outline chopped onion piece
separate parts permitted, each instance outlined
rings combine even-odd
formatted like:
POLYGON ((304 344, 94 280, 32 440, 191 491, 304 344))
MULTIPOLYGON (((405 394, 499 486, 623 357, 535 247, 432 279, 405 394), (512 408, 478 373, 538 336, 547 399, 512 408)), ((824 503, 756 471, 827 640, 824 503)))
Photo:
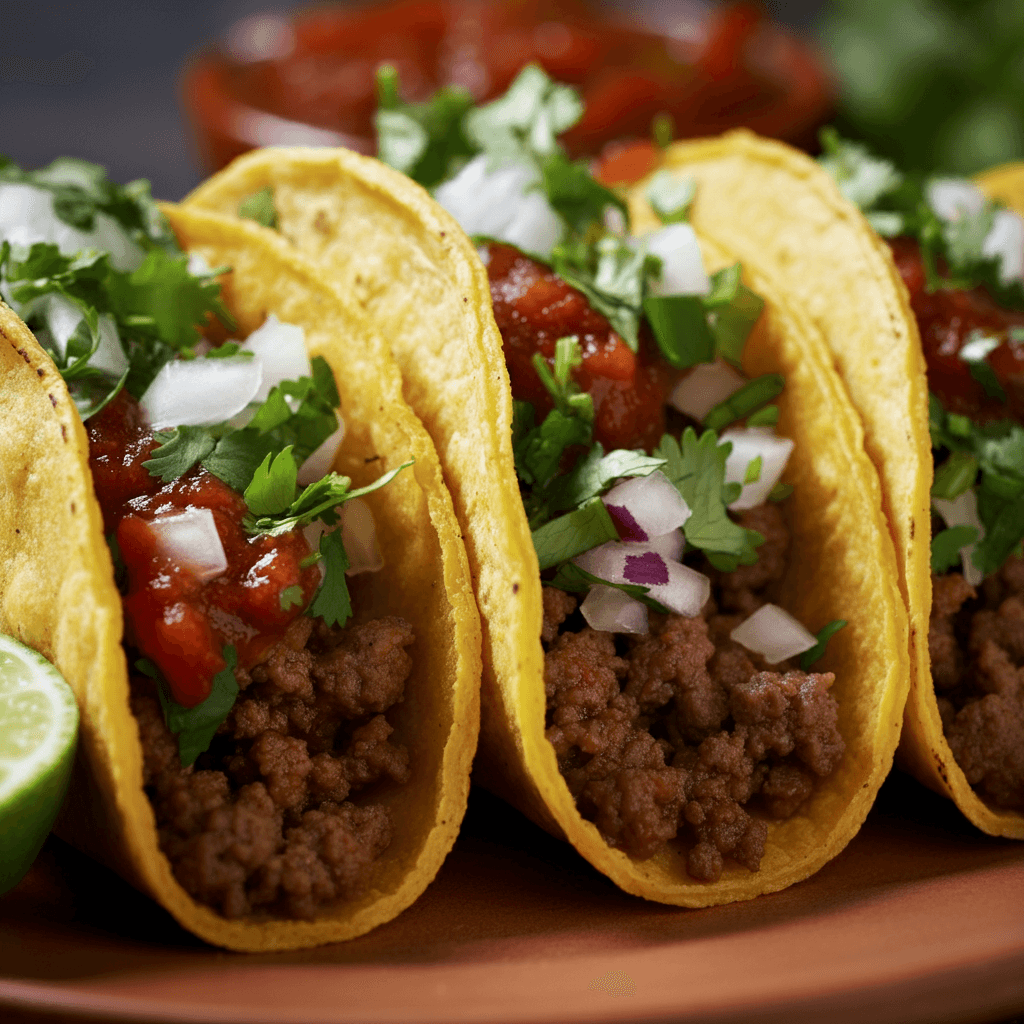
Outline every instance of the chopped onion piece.
POLYGON ((817 642, 817 638, 812 634, 792 615, 777 605, 769 603, 764 605, 731 631, 730 637, 748 649, 762 655, 767 663, 773 665, 811 649, 817 642))
POLYGON ((202 254, 198 252, 193 252, 188 255, 187 269, 189 273, 194 276, 206 276, 212 273, 212 269, 208 262, 202 254))
MULTIPOLYGON (((302 533, 312 552, 318 552, 321 538, 327 530, 326 524, 322 520, 317 519, 302 528, 302 533)), ((321 576, 321 581, 325 578, 326 572, 322 559, 319 559, 316 564, 321 576)))
POLYGON ((926 197, 929 205, 940 218, 950 221, 955 221, 965 214, 969 216, 977 215, 984 207, 985 197, 982 191, 975 185, 966 179, 949 177, 931 178, 926 187, 926 197))
POLYGON ((189 571, 202 583, 223 575, 227 568, 227 560, 212 512, 209 508, 190 508, 180 514, 156 519, 147 524, 156 536, 159 551, 189 571))
POLYGON ((762 461, 759 479, 753 483, 744 484, 740 496, 727 507, 734 510, 743 510, 752 508, 763 503, 779 481, 794 447, 792 439, 778 437, 768 430, 761 428, 727 429, 720 435, 720 441, 732 441, 733 448, 726 461, 725 481, 743 483, 750 463, 759 456, 762 461))
POLYGON ((654 537, 649 541, 637 544, 636 547, 657 552, 665 558, 674 561, 681 561, 685 548, 685 539, 682 529, 676 529, 660 536, 654 537))
POLYGON ((378 545, 373 514, 368 504, 360 498, 352 498, 341 507, 341 525, 343 541, 350 565, 346 571, 347 575, 378 571, 383 567, 384 561, 378 545))
POLYGON ((593 586, 580 606, 580 610, 588 624, 594 630, 610 632, 645 634, 649 632, 647 607, 624 592, 613 587, 603 586, 593 586))
MULTIPOLYGON (((985 529, 979 517, 976 492, 972 489, 968 489, 952 500, 936 498, 931 499, 932 506, 948 527, 963 526, 971 526, 978 529, 978 542, 985 536, 985 529)), ((979 586, 985 575, 974 564, 971 557, 976 546, 977 541, 962 547, 960 551, 963 573, 966 582, 972 586, 979 586)))
POLYGON ((745 385, 746 380, 731 366, 722 359, 716 359, 713 363, 699 363, 693 370, 679 381, 669 398, 669 402, 674 408, 696 420, 701 421, 712 408, 729 397, 745 385))
POLYGON ((622 538, 631 541, 648 541, 653 537, 659 537, 683 525, 690 516, 691 511, 677 489, 662 472, 656 470, 645 477, 634 477, 616 485, 604 495, 602 499, 622 538))
POLYGON ((95 213, 92 230, 82 231, 66 223, 55 214, 53 203, 54 195, 48 190, 25 183, 6 183, 0 183, 0 236, 15 245, 29 247, 38 241, 57 245, 62 254, 71 255, 90 247, 109 254, 110 264, 116 270, 127 272, 135 271, 143 261, 145 253, 129 236, 115 219, 100 210, 95 213))
POLYGON ((332 468, 334 460, 345 434, 345 424, 336 410, 336 415, 339 427, 321 443, 306 459, 299 468, 297 478, 298 485, 305 487, 319 480, 327 474, 332 468))
MULTIPOLYGON (((65 295, 55 292, 40 297, 38 310, 46 321, 48 332, 47 336, 54 348, 62 357, 66 356, 68 342, 78 329, 84 318, 80 307, 65 295)), ((98 315, 97 324, 100 337, 98 348, 88 361, 89 366, 120 378, 128 366, 128 361, 123 349, 115 320, 108 313, 98 315)))
POLYGON ((455 177, 439 186, 434 193, 436 200, 455 217, 468 235, 482 235, 508 242, 531 254, 546 258, 564 233, 565 225, 536 186, 540 183, 540 172, 530 164, 516 162, 493 168, 488 167, 489 158, 482 155, 470 161, 455 177))
POLYGON ((647 596, 680 615, 687 617, 696 617, 710 598, 711 586, 709 578, 686 565, 677 562, 666 561, 669 579, 665 585, 651 586, 647 596))
POLYGON ((1000 210, 995 213, 993 226, 983 242, 982 254, 988 258, 1000 257, 1000 282, 1006 285, 1014 281, 1024 280, 1024 221, 1017 213, 1007 210, 1000 210))
POLYGON ((646 244, 647 252, 662 259, 662 271, 660 280, 651 281, 650 292, 654 295, 707 295, 710 291, 710 281, 704 267, 698 241, 692 227, 685 223, 675 223, 645 235, 640 240, 646 244))
POLYGON ((274 386, 283 381, 312 376, 311 363, 306 349, 304 330, 301 326, 280 322, 275 314, 271 313, 261 327, 252 333, 241 346, 241 350, 254 352, 263 366, 262 382, 255 396, 255 401, 260 402, 265 400, 274 386))
POLYGON ((259 357, 250 358, 231 357, 167 362, 139 401, 153 430, 163 430, 182 425, 212 425, 228 420, 243 410, 258 392, 262 378, 262 364, 259 357))

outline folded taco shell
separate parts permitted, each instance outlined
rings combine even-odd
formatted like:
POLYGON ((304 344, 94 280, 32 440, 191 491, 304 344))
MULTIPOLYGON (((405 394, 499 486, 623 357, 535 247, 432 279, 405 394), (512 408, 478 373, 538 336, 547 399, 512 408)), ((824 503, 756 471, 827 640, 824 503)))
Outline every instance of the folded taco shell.
MULTIPOLYGON (((807 807, 788 822, 773 823, 759 872, 728 866, 718 882, 707 884, 689 877, 672 845, 650 860, 636 860, 608 846, 594 825, 579 815, 545 735, 541 584, 512 460, 510 387, 498 333, 491 313, 488 277, 471 244, 453 219, 420 188, 379 163, 345 151, 286 149, 249 153, 201 186, 186 202, 230 214, 255 191, 272 187, 281 235, 316 261, 340 291, 355 293, 388 338, 403 375, 405 395, 434 437, 466 541, 485 635, 481 745, 475 771, 479 779, 575 848, 626 891, 651 899, 684 906, 704 906, 752 897, 804 879, 842 849, 856 832, 892 762, 909 678, 906 612, 899 593, 896 555, 882 515, 878 477, 864 451, 862 429, 836 372, 814 309, 789 287, 771 258, 743 258, 749 284, 767 300, 766 328, 746 346, 748 373, 785 372, 779 431, 797 442, 786 478, 795 485, 790 522, 801 556, 793 560, 783 603, 798 617, 813 610, 817 619, 847 618, 851 624, 832 640, 821 670, 833 671, 847 753, 835 775, 819 783, 807 807), (372 225, 381 240, 368 260, 360 250, 356 225, 372 225), (383 217, 377 197, 383 192, 392 198, 383 217)), ((706 259, 712 269, 733 262, 738 255, 727 232, 697 223, 706 259)), ((821 226, 797 210, 796 235, 821 226)), ((638 227, 652 217, 638 203, 633 213, 638 227)), ((738 213, 732 226, 742 231, 747 219, 738 213)))
POLYGON ((404 701, 389 714, 398 740, 410 749, 411 781, 376 796, 390 808, 397 827, 367 893, 310 921, 276 919, 265 915, 229 920, 191 898, 178 883, 159 848, 154 815, 142 784, 142 755, 136 723, 129 708, 128 667, 123 649, 121 604, 88 466, 87 435, 60 376, 24 324, 0 302, 0 627, 53 659, 76 693, 82 714, 79 759, 59 833, 116 870, 163 905, 182 925, 209 942, 238 950, 272 950, 311 946, 355 937, 394 917, 415 900, 432 880, 455 839, 465 808, 478 726, 479 626, 459 531, 432 442, 402 398, 398 372, 383 346, 381 329, 354 301, 323 285, 314 269, 271 234, 251 224, 167 205, 164 209, 184 249, 203 255, 209 265, 233 268, 224 280, 224 299, 246 335, 270 314, 303 327, 310 353, 323 355, 334 372, 348 429, 334 466, 360 486, 413 456, 415 465, 366 499, 374 511, 385 570, 349 578, 356 621, 387 614, 404 616, 414 627, 413 666, 404 701))

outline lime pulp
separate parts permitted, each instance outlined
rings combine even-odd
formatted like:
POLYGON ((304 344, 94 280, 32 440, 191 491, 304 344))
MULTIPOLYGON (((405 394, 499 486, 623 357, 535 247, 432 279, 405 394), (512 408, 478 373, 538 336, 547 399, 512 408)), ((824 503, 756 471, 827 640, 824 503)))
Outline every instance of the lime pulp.
POLYGON ((29 868, 51 828, 66 793, 75 752, 79 715, 73 692, 55 667, 38 653, 10 637, 0 634, 0 894, 15 886, 29 868))

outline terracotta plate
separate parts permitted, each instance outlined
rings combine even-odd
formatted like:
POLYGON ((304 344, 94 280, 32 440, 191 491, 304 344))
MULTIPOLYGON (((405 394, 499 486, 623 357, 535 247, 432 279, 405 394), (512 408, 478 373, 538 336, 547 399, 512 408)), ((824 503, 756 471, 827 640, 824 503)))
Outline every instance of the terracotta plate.
POLYGON ((227 954, 206 947, 179 929, 165 913, 107 871, 53 839, 23 884, 0 899, 0 1018, 30 1021, 84 1018, 123 1021, 259 1022, 378 1022, 528 1024, 547 1022, 787 1022, 991 1021, 1024 1012, 1024 844, 984 837, 962 821, 949 804, 900 775, 888 781, 866 825, 846 851, 813 878, 790 889, 743 904, 693 911, 664 907, 625 896, 562 845, 485 793, 474 793, 463 833, 437 879, 418 903, 396 920, 353 942, 301 953, 264 955, 227 954))

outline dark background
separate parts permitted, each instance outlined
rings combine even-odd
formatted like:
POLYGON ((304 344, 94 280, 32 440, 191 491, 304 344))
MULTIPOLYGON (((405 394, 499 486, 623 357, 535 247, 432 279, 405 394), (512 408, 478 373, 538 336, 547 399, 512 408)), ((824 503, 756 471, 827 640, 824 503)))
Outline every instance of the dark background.
MULTIPOLYGON (((222 35, 234 20, 259 11, 295 9, 309 4, 275 3, 271 0, 133 0, 70 0, 0 0, 0 151, 26 168, 41 166, 59 155, 79 156, 106 165, 113 180, 150 179, 155 197, 178 200, 200 180, 200 168, 179 105, 177 91, 178 72, 189 53, 222 35)), ((776 0, 764 4, 776 19, 806 31, 826 4, 821 0, 776 0)))

